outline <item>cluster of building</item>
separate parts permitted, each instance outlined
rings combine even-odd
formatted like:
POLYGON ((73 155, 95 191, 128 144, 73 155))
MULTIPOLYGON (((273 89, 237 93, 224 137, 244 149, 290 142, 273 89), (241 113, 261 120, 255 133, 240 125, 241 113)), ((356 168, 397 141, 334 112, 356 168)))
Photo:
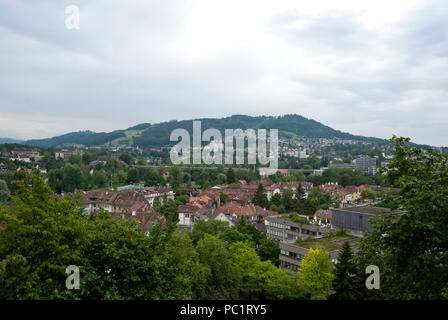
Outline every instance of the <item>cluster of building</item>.
MULTIPOLYGON (((345 188, 339 185, 338 182, 329 182, 318 186, 319 190, 323 193, 329 194, 333 200, 339 200, 342 207, 353 206, 360 202, 361 198, 361 194, 363 190, 368 189, 366 190, 378 191, 382 193, 382 194, 386 194, 392 191, 398 191, 397 188, 386 187, 382 187, 371 185, 349 186, 345 187, 345 188)), ((369 200, 365 200, 361 202, 364 203, 369 200)), ((370 200, 370 202, 375 202, 375 200, 370 200)))
MULTIPOLYGON (((30 164, 22 165, 16 168, 16 172, 22 170, 28 172, 26 173, 31 173, 36 170, 42 172, 40 173, 46 174, 47 172, 41 165, 38 161, 42 160, 42 155, 38 151, 30 149, 15 149, 10 152, 4 152, 0 154, 1 158, 5 158, 11 161, 21 161, 30 164)), ((8 167, 2 162, 0 162, 0 172, 5 172, 14 173, 14 170, 8 170, 8 167)))
POLYGON ((312 189, 312 183, 306 182, 288 182, 274 183, 270 180, 258 180, 246 183, 243 179, 240 183, 242 188, 234 189, 229 184, 219 185, 206 189, 197 197, 191 197, 189 203, 178 207, 179 221, 178 225, 182 228, 192 229, 196 221, 201 219, 205 220, 214 219, 225 221, 232 225, 239 221, 244 217, 261 231, 265 230, 265 221, 266 217, 277 215, 279 213, 268 210, 252 203, 254 197, 259 185, 262 185, 269 201, 274 194, 282 194, 287 189, 295 192, 299 186, 306 192, 312 189), (221 200, 224 193, 226 200, 221 200))
POLYGON ((260 167, 261 168, 258 168, 259 173, 262 178, 268 177, 272 175, 274 175, 289 176, 295 172, 301 172, 305 174, 323 175, 322 174, 324 170, 325 169, 276 169, 260 167))
POLYGON ((266 229, 266 234, 268 238, 279 241, 279 245, 281 251, 279 256, 281 268, 292 272, 297 272, 303 258, 308 253, 310 248, 314 249, 318 248, 327 250, 330 258, 334 263, 338 263, 338 259, 341 247, 346 242, 350 243, 355 254, 358 252, 357 244, 366 232, 372 231, 372 226, 369 219, 387 213, 400 214, 404 212, 400 211, 392 211, 388 208, 384 208, 368 206, 361 207, 341 208, 332 208, 329 210, 319 210, 315 215, 314 220, 301 216, 283 215, 279 215, 267 217, 265 221, 266 229), (344 233, 337 233, 343 228, 344 233))
POLYGON ((209 204, 201 204, 197 202, 195 203, 189 203, 185 205, 179 205, 178 210, 179 220, 178 224, 181 229, 192 229, 196 221, 201 220, 218 220, 226 222, 231 226, 232 226, 244 217, 249 222, 255 225, 259 231, 264 231, 265 229, 264 221, 266 217, 279 214, 276 212, 267 210, 259 206, 251 204, 244 206, 236 204, 225 204, 221 206, 217 206, 209 204))
POLYGON ((30 149, 18 148, 16 149, 15 149, 10 152, 5 152, 0 155, 4 158, 8 158, 11 161, 21 161, 29 163, 33 160, 35 161, 39 161, 42 157, 38 151, 30 149))
POLYGON ((121 162, 122 165, 125 164, 122 160, 119 159, 119 155, 115 154, 111 155, 104 155, 100 156, 95 160, 90 162, 89 165, 90 167, 94 167, 99 164, 100 165, 106 165, 109 161, 114 160, 121 162))
POLYGON ((85 152, 81 150, 75 148, 73 149, 63 149, 55 152, 55 158, 56 160, 61 159, 65 161, 67 161, 69 160, 71 156, 82 156, 85 152))
POLYGON ((301 159, 305 159, 309 157, 305 148, 293 147, 289 144, 285 143, 280 143, 279 146, 279 155, 282 156, 291 157, 295 157, 301 159))
POLYGON ((338 145, 356 145, 360 144, 365 145, 371 144, 368 142, 363 142, 356 140, 347 139, 329 138, 314 138, 298 137, 300 138, 288 139, 279 139, 279 149, 281 155, 286 155, 293 156, 301 158, 306 158, 310 155, 320 157, 316 152, 320 150, 325 147, 330 147, 338 145))
POLYGON ((350 163, 330 163, 328 167, 330 168, 334 167, 338 168, 342 168, 359 169, 366 173, 374 175, 377 173, 377 159, 373 157, 370 157, 365 156, 355 159, 350 163))
MULTIPOLYGON (((331 260, 337 264, 340 249, 344 242, 350 242, 357 253, 357 243, 364 234, 373 229, 368 219, 390 212, 390 209, 368 206, 354 206, 360 203, 362 191, 366 189, 386 193, 395 189, 368 185, 341 187, 337 182, 322 184, 317 188, 322 192, 340 201, 341 208, 331 208, 327 210, 318 210, 312 218, 295 214, 281 214, 266 209, 252 203, 258 187, 262 185, 268 201, 276 194, 283 194, 287 189, 294 193, 300 187, 307 194, 313 187, 312 183, 303 181, 277 183, 263 179, 250 182, 239 181, 239 187, 227 184, 219 185, 205 189, 199 194, 191 190, 188 204, 178 206, 178 227, 191 230, 198 220, 217 220, 226 222, 230 225, 234 225, 244 217, 248 222, 253 224, 261 231, 265 231, 268 238, 279 241, 280 245, 280 267, 286 270, 297 271, 303 258, 311 248, 322 248, 327 250, 331 260), (345 233, 337 233, 341 229, 345 229, 345 233)), ((124 187, 119 191, 91 191, 83 192, 82 203, 87 214, 91 214, 100 208, 107 210, 112 216, 136 220, 146 233, 156 224, 165 219, 153 209, 155 198, 160 199, 162 203, 168 200, 174 200, 174 191, 168 187, 142 187, 128 188, 124 187)), ((348 164, 330 164, 329 167, 343 167, 362 170, 367 173, 376 174, 376 158, 361 157, 348 164)), ((8 156, 10 160, 18 160, 29 162, 34 158, 35 166, 41 158, 39 151, 23 149, 14 149, 8 156)), ((283 146, 284 154, 306 159, 305 147, 312 149, 310 144, 304 143, 296 146, 283 146)), ((55 153, 55 158, 67 161, 71 156, 84 154, 78 149, 63 149, 55 153)), ((89 165, 105 164, 112 159, 119 161, 118 155, 101 156, 89 165)), ((290 175, 294 169, 275 170, 275 174, 290 175)), ((260 168, 261 177, 274 174, 268 169, 260 168)), ((0 162, 0 172, 7 172, 6 166, 0 162)), ((312 174, 322 174, 318 172, 313 170, 312 174)), ((397 210, 394 214, 401 214, 397 210)), ((169 177, 164 175, 165 180, 169 177)))
POLYGON ((104 191, 88 191, 83 193, 82 199, 82 203, 85 208, 85 213, 90 214, 101 208, 107 211, 113 216, 117 216, 123 218, 128 218, 136 220, 140 225, 144 231, 149 231, 155 224, 164 219, 161 215, 154 211, 152 207, 155 198, 159 197, 162 203, 170 199, 174 201, 174 193, 169 187, 146 187, 143 188, 124 190, 116 192, 104 191))

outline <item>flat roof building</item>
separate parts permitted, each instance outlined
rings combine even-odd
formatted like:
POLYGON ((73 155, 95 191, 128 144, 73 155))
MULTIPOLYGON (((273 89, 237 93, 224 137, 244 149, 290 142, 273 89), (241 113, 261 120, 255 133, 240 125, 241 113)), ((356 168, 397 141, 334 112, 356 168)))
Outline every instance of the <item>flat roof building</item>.
POLYGON ((281 251, 279 256, 280 262, 280 268, 292 272, 297 272, 304 257, 309 251, 310 248, 327 250, 330 260, 337 265, 340 252, 340 250, 345 242, 349 242, 352 248, 354 254, 358 254, 357 244, 360 238, 348 235, 333 235, 329 234, 319 238, 309 238, 305 240, 299 240, 294 243, 288 243, 280 242, 280 249, 281 251))
POLYGON ((271 239, 283 242, 294 242, 300 239, 304 239, 310 237, 321 237, 325 234, 331 231, 328 225, 319 225, 311 219, 307 221, 307 218, 296 215, 278 215, 274 216, 270 216, 265 218, 266 232, 266 236, 271 239))
MULTIPOLYGON (((368 206, 360 206, 362 207, 339 208, 331 208, 332 213, 331 222, 334 227, 338 228, 342 228, 346 229, 348 233, 355 234, 364 234, 365 232, 372 231, 373 227, 369 221, 369 219, 382 214, 392 212, 389 208, 376 207, 368 206)), ((398 213, 401 211, 395 211, 391 213, 398 213)))

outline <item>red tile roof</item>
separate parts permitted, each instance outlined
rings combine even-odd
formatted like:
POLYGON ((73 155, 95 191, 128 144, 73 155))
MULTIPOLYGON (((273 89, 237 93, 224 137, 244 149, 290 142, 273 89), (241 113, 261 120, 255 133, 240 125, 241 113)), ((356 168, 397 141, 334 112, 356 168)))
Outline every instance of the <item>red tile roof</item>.
POLYGON ((193 213, 197 212, 200 208, 199 206, 190 204, 185 204, 187 205, 179 205, 177 211, 179 213, 193 213))

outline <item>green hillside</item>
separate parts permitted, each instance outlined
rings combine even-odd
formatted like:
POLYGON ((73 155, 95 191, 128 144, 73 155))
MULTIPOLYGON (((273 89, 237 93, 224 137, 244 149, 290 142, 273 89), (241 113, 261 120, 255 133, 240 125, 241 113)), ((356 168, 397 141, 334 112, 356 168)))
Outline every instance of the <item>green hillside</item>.
MULTIPOLYGON (((174 120, 172 121, 153 124, 145 123, 123 130, 118 130, 108 133, 103 132, 99 133, 95 133, 91 131, 83 131, 71 133, 47 139, 37 140, 27 140, 25 144, 45 147, 70 145, 75 144, 87 146, 115 145, 126 146, 157 147, 173 144, 169 141, 170 134, 174 129, 181 128, 186 129, 192 134, 192 120, 188 120, 178 121, 174 120)), ((271 116, 260 116, 254 117, 243 115, 235 115, 225 118, 207 118, 201 119, 202 129, 215 128, 221 131, 223 135, 225 129, 278 129, 280 138, 295 138, 299 137, 314 138, 331 138, 348 139, 378 143, 386 143, 386 140, 370 137, 358 136, 335 130, 314 120, 305 118, 298 115, 287 115, 275 117, 271 116)))

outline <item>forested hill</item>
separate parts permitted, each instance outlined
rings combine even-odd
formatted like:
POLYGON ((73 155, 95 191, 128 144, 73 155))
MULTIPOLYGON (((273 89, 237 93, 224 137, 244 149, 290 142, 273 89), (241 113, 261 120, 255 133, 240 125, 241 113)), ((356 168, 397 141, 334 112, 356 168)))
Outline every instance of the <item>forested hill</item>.
POLYGON ((23 142, 23 140, 14 139, 10 138, 0 138, 0 144, 6 144, 4 143, 11 144, 15 144, 13 143, 19 144, 23 142))
MULTIPOLYGON (((186 120, 178 121, 174 120, 172 121, 153 124, 145 123, 123 130, 119 130, 108 133, 103 132, 97 133, 90 131, 83 131, 71 133, 47 139, 35 140, 28 140, 24 144, 46 147, 52 146, 75 145, 93 146, 108 145, 134 146, 147 147, 157 147, 171 144, 169 141, 170 134, 174 129, 181 128, 186 129, 192 134, 192 120, 186 120)), ((358 136, 336 130, 314 120, 305 118, 299 115, 286 115, 277 117, 269 116, 260 116, 254 117, 243 115, 232 115, 234 116, 219 119, 207 118, 195 120, 201 120, 202 130, 210 128, 215 128, 219 130, 224 134, 224 129, 279 129, 279 134, 280 138, 295 138, 299 137, 314 138, 332 138, 347 139, 380 143, 386 143, 386 140, 370 137, 358 136)))

